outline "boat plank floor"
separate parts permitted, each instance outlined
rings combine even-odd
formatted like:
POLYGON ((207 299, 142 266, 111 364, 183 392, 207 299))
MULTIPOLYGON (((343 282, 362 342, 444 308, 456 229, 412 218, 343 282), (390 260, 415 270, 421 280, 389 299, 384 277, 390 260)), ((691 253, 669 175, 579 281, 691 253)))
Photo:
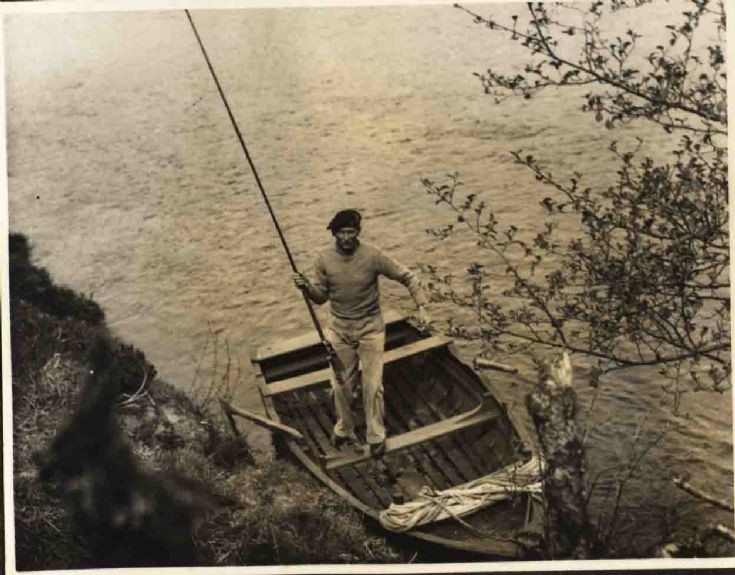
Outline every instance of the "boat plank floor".
MULTIPOLYGON (((382 503, 386 507, 392 504, 391 487, 381 487, 381 481, 388 481, 392 476, 383 459, 369 459, 364 466, 355 466, 354 469, 359 472, 368 483, 374 478, 379 478, 372 490, 378 493, 382 503)), ((310 394, 313 398, 308 403, 319 406, 324 410, 320 415, 321 427, 327 426, 327 430, 331 433, 332 423, 336 418, 332 398, 327 389, 315 389, 310 394)), ((353 415, 356 429, 365 428, 365 413, 359 400, 353 411, 353 415)), ((390 426, 390 422, 386 422, 386 426, 390 426)))
MULTIPOLYGON (((315 459, 318 459, 320 454, 328 453, 328 448, 321 437, 322 433, 320 428, 305 408, 299 406, 299 397, 292 397, 287 402, 287 409, 291 414, 296 413, 295 419, 296 427, 302 431, 307 444, 315 459)), ((343 468, 331 472, 332 478, 339 483, 348 485, 363 502, 372 507, 378 506, 379 499, 360 486, 360 478, 349 468, 343 468)))
MULTIPOLYGON (((470 463, 466 454, 456 443, 452 436, 446 436, 435 439, 435 444, 440 447, 446 459, 460 474, 462 483, 469 481, 477 477, 478 473, 470 463)), ((422 425, 429 425, 444 418, 425 397, 420 389, 415 395, 416 402, 413 410, 422 425), (425 405, 425 409, 420 408, 425 405)), ((397 395, 401 397, 404 403, 410 402, 404 385, 396 385, 397 395)), ((391 370, 405 382, 408 376, 397 363, 391 370)))
POLYGON ((390 494, 390 490, 383 482, 387 481, 382 472, 375 459, 372 459, 351 467, 368 483, 379 498, 381 502, 380 508, 384 509, 390 506, 392 502, 392 498, 390 494))
MULTIPOLYGON (((360 466, 354 466, 352 469, 358 477, 364 481, 381 503, 384 508, 391 504, 391 498, 388 490, 375 479, 376 475, 375 471, 364 468, 360 466)), ((330 435, 333 427, 333 419, 328 416, 331 410, 328 406, 332 403, 328 401, 322 401, 314 405, 314 410, 317 416, 317 420, 327 437, 330 435)), ((314 392, 306 392, 314 399, 316 399, 314 392)))
POLYGON ((479 435, 474 435, 469 443, 473 445, 482 445, 485 449, 482 455, 488 469, 487 473, 491 473, 505 466, 502 458, 498 454, 495 448, 498 440, 497 434, 493 432, 492 428, 487 427, 483 429, 478 426, 477 430, 470 430, 476 434, 485 431, 479 435))
MULTIPOLYGON (((435 440, 436 444, 442 449, 453 462, 462 475, 466 478, 474 478, 483 474, 480 466, 472 465, 472 453, 465 450, 464 444, 459 440, 454 433, 444 437, 440 437, 435 440)), ((439 384, 439 379, 435 377, 431 377, 429 386, 423 393, 417 394, 420 397, 419 402, 425 406, 427 413, 419 407, 416 411, 422 421, 422 425, 426 425, 446 419, 451 416, 446 413, 442 413, 431 401, 426 400, 424 393, 428 396, 439 384)), ((444 403, 448 398, 451 390, 447 390, 438 403, 444 403)))
MULTIPOLYGON (((321 443, 325 443, 324 455, 331 453, 331 446, 329 439, 333 427, 333 423, 328 414, 326 404, 322 402, 317 403, 315 395, 311 392, 300 392, 300 396, 302 400, 310 397, 312 406, 312 412, 316 417, 319 429, 318 434, 321 443)), ((343 468, 345 472, 349 473, 355 481, 361 480, 368 488, 372 494, 373 499, 370 505, 375 508, 382 508, 390 504, 391 500, 390 496, 387 490, 378 483, 370 473, 366 473, 363 469, 354 466, 350 468, 343 468)), ((345 479, 349 479, 346 475, 345 479)))
MULTIPOLYGON (((446 480, 422 454, 414 448, 409 448, 404 451, 405 457, 413 466, 415 470, 428 479, 431 483, 433 488, 438 489, 442 489, 446 484, 446 480)), ((396 414, 390 402, 386 401, 386 406, 385 415, 388 437, 401 434, 405 432, 407 428, 396 414)), ((396 459, 397 454, 388 454, 383 457, 385 458, 389 457, 397 463, 397 468, 403 467, 400 462, 400 458, 396 459)))
MULTIPOLYGON (((318 447, 313 453, 314 459, 318 459, 320 455, 329 453, 330 449, 329 438, 324 432, 319 423, 315 420, 313 408, 298 408, 302 414, 302 420, 308 430, 307 434, 313 443, 317 443, 318 447)), ((363 502, 373 507, 379 506, 379 499, 368 490, 366 485, 363 487, 361 479, 349 468, 344 468, 337 471, 332 478, 343 484, 347 484, 363 502)), ((292 395, 289 402, 290 405, 298 405, 302 399, 301 394, 297 392, 292 395)))
MULTIPOLYGON (((386 341, 385 386, 385 422, 388 433, 385 455, 372 458, 366 449, 337 451, 331 446, 330 437, 335 419, 333 400, 329 393, 329 372, 318 343, 291 349, 271 359, 254 361, 263 373, 262 394, 268 409, 275 408, 281 420, 302 432, 306 438, 298 449, 289 441, 289 446, 317 478, 362 511, 371 515, 391 504, 394 497, 398 500, 412 499, 423 484, 440 490, 481 477, 514 460, 524 449, 527 440, 514 426, 514 422, 484 376, 480 377, 447 346, 421 334, 406 321, 389 327, 386 341), (515 445, 517 439, 522 442, 520 449, 515 445)), ((454 549, 465 549, 494 556, 513 557, 517 555, 516 546, 503 547, 501 539, 480 537, 454 521, 443 521, 409 531, 409 535, 454 549)), ((471 524, 482 531, 512 536, 515 525, 522 525, 527 511, 525 505, 501 506, 472 515, 471 524)), ((352 407, 360 439, 364 425, 364 406, 360 401, 352 407)), ((280 344, 268 349, 285 350, 280 344)))
MULTIPOLYGON (((463 483, 464 479, 455 470, 454 466, 441 451, 436 447, 434 440, 418 446, 428 457, 446 478, 450 486, 463 483)), ((401 381, 399 385, 393 386, 393 392, 391 396, 393 400, 392 404, 403 420, 405 424, 407 431, 411 430, 410 424, 407 418, 406 414, 411 413, 418 418, 419 414, 408 403, 401 392, 405 382, 401 381)), ((423 426, 433 423, 438 423, 435 421, 423 421, 417 420, 423 426)))
MULTIPOLYGON (((446 465, 452 465, 461 475, 452 477, 453 484, 462 483, 474 477, 474 472, 465 461, 463 457, 453 452, 453 445, 448 437, 440 437, 431 442, 434 448, 442 454, 441 463, 443 470, 449 472, 451 468, 446 465)), ((426 410, 421 408, 422 403, 428 407, 429 403, 421 392, 416 393, 414 397, 409 397, 404 385, 397 385, 396 390, 396 398, 414 414, 422 426, 430 425, 441 420, 436 411, 430 413, 426 410)), ((410 381, 409 376, 396 365, 390 370, 403 381, 410 381)))
MULTIPOLYGON (((459 457, 454 458, 463 461, 468 460, 471 469, 465 469, 465 475, 470 475, 470 480, 484 475, 490 472, 488 466, 487 459, 478 456, 475 450, 482 446, 482 442, 468 442, 462 441, 458 435, 451 435, 440 440, 440 444, 444 446, 448 450, 455 450, 459 452, 459 457)), ((426 399, 423 394, 418 394, 420 398, 437 420, 444 419, 450 415, 441 411, 438 406, 426 399)), ((432 381, 431 389, 433 389, 436 381, 442 375, 436 373, 436 366, 434 366, 434 374, 432 381)), ((406 378, 405 367, 396 363, 395 370, 402 372, 406 378)), ((445 396, 444 400, 449 397, 445 396)))
POLYGON ((278 407, 278 411, 284 414, 291 425, 301 432, 310 451, 316 456, 319 452, 319 448, 306 424, 308 417, 303 414, 301 409, 296 402, 280 399, 278 407))
MULTIPOLYGON (((485 432, 481 435, 477 435, 473 441, 464 441, 462 436, 467 437, 470 433, 477 434, 481 427, 477 428, 462 434, 457 438, 459 442, 466 446, 466 450, 476 465, 480 466, 483 475, 488 474, 502 467, 502 462, 492 448, 493 437, 488 442, 485 438, 493 429, 493 422, 488 426, 483 426, 485 432)), ((437 361, 437 369, 448 378, 455 379, 466 376, 453 363, 443 360, 437 361)), ((499 411, 499 416, 495 424, 501 419, 499 411)))
MULTIPOLYGON (((423 470, 422 474, 433 483, 432 487, 439 489, 444 489, 452 484, 452 478, 446 474, 441 465, 436 463, 430 456, 425 444, 418 444, 405 450, 406 454, 412 462, 417 471, 423 470)), ((405 406, 396 403, 396 397, 395 385, 389 385, 389 394, 386 398, 385 405, 386 420, 391 423, 388 438, 407 433, 417 428, 412 426, 405 406)))
MULTIPOLYGON (((403 452, 403 458, 401 455, 388 453, 379 458, 372 458, 370 461, 374 462, 382 470, 385 477, 391 481, 395 479, 398 472, 412 471, 407 469, 405 464, 409 463, 415 472, 419 473, 427 479, 427 484, 437 490, 443 483, 438 480, 438 475, 436 482, 433 478, 435 471, 431 465, 429 464, 417 454, 415 449, 408 449, 403 452)), ((404 427, 398 422, 390 409, 390 405, 386 405, 385 419, 386 433, 388 437, 403 433, 404 427)))

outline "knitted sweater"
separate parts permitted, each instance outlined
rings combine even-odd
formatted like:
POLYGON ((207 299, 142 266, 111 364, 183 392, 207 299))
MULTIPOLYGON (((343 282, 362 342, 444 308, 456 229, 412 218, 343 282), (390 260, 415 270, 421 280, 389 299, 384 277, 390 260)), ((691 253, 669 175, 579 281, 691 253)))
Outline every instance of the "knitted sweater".
POLYGON ((334 244, 317 255, 311 275, 311 299, 320 304, 329 301, 332 315, 340 319, 359 319, 380 313, 378 276, 382 275, 406 286, 417 306, 426 303, 425 295, 416 276, 405 266, 387 255, 377 247, 360 242, 355 251, 348 255, 341 253, 334 244))

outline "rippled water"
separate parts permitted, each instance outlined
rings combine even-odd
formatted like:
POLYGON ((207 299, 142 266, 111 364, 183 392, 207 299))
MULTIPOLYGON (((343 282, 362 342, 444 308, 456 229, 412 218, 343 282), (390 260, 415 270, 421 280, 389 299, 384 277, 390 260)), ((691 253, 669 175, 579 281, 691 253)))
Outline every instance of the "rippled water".
MULTIPOLYGON (((113 331, 145 351, 164 378, 183 388, 190 387, 210 329, 228 343, 244 377, 237 401, 251 408, 258 405, 248 358, 250 350, 270 340, 309 329, 309 318, 289 279, 290 271, 183 11, 168 12, 16 16, 7 21, 10 228, 30 236, 38 260, 58 281, 93 295, 104 306, 113 331)), ((511 163, 510 151, 522 148, 551 162, 559 172, 577 170, 601 185, 615 168, 606 146, 613 135, 578 110, 581 101, 572 94, 548 94, 530 103, 510 101, 496 107, 471 74, 496 61, 512 62, 518 51, 493 34, 472 24, 470 17, 449 6, 211 11, 193 14, 299 266, 308 267, 316 250, 331 240, 323 227, 336 209, 356 206, 365 214, 364 236, 412 266, 420 261, 459 271, 472 253, 471 238, 437 244, 424 229, 447 221, 447 213, 432 204, 419 182, 422 177, 439 178, 458 169, 467 187, 478 190, 509 221, 522 228, 538 218, 539 185, 523 169, 511 163)), ((652 374, 634 374, 610 384, 597 401, 589 438, 594 466, 626 461, 637 429, 643 445, 668 423, 680 425, 654 450, 630 489, 631 502, 676 498, 691 522, 705 514, 726 523, 729 516, 692 501, 661 481, 673 473, 692 475, 697 484, 721 497, 732 498, 731 395, 687 395, 681 410, 691 418, 675 418, 652 374)), ((383 285, 384 305, 410 312, 410 300, 399 286, 383 285)), ((527 387, 503 390, 510 402, 521 406, 527 387)), ((589 404, 592 395, 582 381, 579 387, 583 406, 589 404)), ((669 4, 646 8, 653 22, 669 4)), ((622 15, 614 25, 624 27, 640 16, 622 15)), ((433 314, 446 319, 452 310, 438 307, 433 314)), ((515 6, 496 6, 491 11, 509 14, 515 6)), ((602 477, 600 494, 613 484, 602 477)))

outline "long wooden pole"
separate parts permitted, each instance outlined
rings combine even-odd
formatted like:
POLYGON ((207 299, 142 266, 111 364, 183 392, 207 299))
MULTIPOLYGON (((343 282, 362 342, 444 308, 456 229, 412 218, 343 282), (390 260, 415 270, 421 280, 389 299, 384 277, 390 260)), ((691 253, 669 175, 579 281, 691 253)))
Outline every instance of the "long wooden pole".
POLYGON ((735 507, 729 502, 716 497, 705 492, 695 487, 680 477, 676 476, 672 480, 677 487, 698 498, 730 512, 735 512, 735 507))
MULTIPOLYGON (((223 103, 231 123, 266 206, 290 265, 294 273, 299 273, 296 264, 270 202, 232 111, 208 55, 189 10, 184 9, 205 60, 223 103)), ((338 382, 342 382, 341 375, 342 371, 335 352, 333 348, 326 338, 311 301, 306 293, 302 291, 303 297, 313 324, 326 351, 328 361, 334 372, 338 382)))

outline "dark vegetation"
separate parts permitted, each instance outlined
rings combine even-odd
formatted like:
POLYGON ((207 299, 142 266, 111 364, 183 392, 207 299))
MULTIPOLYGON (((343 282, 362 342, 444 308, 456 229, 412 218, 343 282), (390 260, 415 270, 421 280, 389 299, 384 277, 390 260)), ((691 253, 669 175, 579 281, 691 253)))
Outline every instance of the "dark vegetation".
POLYGON ((526 229, 506 224, 479 192, 465 192, 457 175, 442 182, 423 181, 429 195, 452 214, 454 222, 431 232, 443 240, 463 231, 476 240, 477 259, 466 271, 464 283, 447 271, 429 267, 435 299, 452 302, 468 311, 470 319, 455 327, 462 335, 487 342, 488 352, 496 355, 525 354, 539 349, 568 350, 591 364, 590 383, 595 386, 623 370, 654 368, 674 398, 699 389, 722 393, 730 389, 730 303, 727 153, 726 76, 724 59, 725 3, 715 0, 691 0, 678 3, 678 11, 661 2, 662 19, 641 30, 611 30, 624 12, 644 9, 653 2, 614 0, 572 5, 526 4, 506 22, 464 9, 477 24, 524 49, 522 73, 502 69, 510 64, 495 63, 486 72, 477 74, 483 90, 499 104, 516 96, 531 105, 543 91, 559 98, 578 97, 582 114, 590 114, 610 131, 610 173, 608 182, 579 173, 558 173, 546 158, 538 158, 519 149, 508 160, 527 169, 530 180, 538 182, 538 203, 543 217, 526 229), (492 274, 503 268, 507 281, 501 285, 492 274), (644 134, 656 134, 656 141, 647 146, 644 134))
MULTIPOLYGON (((722 0, 695 0, 660 4, 660 11, 624 28, 619 25, 626 12, 651 8, 649 0, 599 0, 577 4, 526 3, 506 19, 456 6, 490 34, 501 36, 521 51, 521 58, 493 61, 485 72, 477 73, 481 89, 499 105, 508 98, 520 98, 532 107, 541 92, 559 98, 578 97, 582 114, 590 114, 611 133, 609 149, 612 165, 607 182, 575 171, 565 174, 547 158, 539 158, 519 148, 508 158, 538 183, 540 218, 525 230, 505 222, 481 192, 465 191, 457 173, 439 181, 422 181, 433 202, 447 209, 451 222, 429 232, 442 241, 464 233, 476 244, 472 263, 463 271, 426 266, 433 301, 452 303, 454 319, 446 328, 453 335, 480 342, 489 361, 522 356, 539 364, 549 351, 571 352, 592 388, 613 383, 623 370, 636 370, 655 387, 663 389, 676 416, 683 394, 698 392, 730 393, 731 368, 727 137, 727 83, 724 54, 726 25, 725 4, 722 0)), ((543 450, 555 475, 546 477, 545 486, 551 521, 549 552, 570 556, 619 556, 626 551, 616 544, 621 496, 626 483, 636 474, 649 445, 618 471, 617 490, 606 513, 591 522, 583 505, 595 483, 585 483, 584 435, 575 428, 576 396, 572 387, 551 393, 542 384, 529 404, 543 450), (599 530, 590 537, 579 537, 580 527, 599 530)), ((703 536, 674 547, 684 555, 732 554, 733 533, 728 526, 709 525, 703 536)))
POLYGON ((362 524, 362 517, 287 461, 255 466, 246 444, 231 433, 221 418, 160 379, 143 353, 114 339, 105 326, 103 310, 89 298, 55 285, 45 270, 33 265, 27 240, 21 235, 10 235, 11 320, 13 373, 15 510, 17 569, 25 570, 125 566, 281 564, 320 562, 396 562, 403 557, 362 524))

